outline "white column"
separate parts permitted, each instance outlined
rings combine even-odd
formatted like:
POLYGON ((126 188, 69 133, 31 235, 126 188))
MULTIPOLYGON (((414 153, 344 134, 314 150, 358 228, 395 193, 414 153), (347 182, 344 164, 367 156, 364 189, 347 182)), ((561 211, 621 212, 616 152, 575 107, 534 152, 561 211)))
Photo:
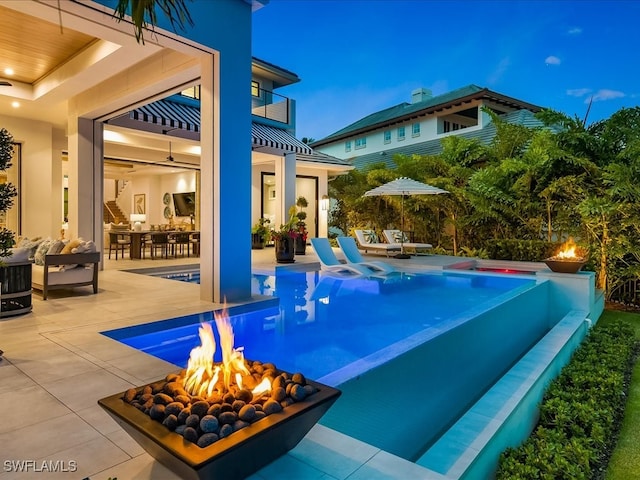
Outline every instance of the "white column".
POLYGON ((289 208, 295 204, 296 198, 295 194, 296 182, 296 157, 295 153, 288 153, 283 156, 279 157, 275 162, 276 197, 278 202, 278 209, 276 215, 276 223, 273 227, 277 229, 281 224, 286 223, 289 219, 289 208))

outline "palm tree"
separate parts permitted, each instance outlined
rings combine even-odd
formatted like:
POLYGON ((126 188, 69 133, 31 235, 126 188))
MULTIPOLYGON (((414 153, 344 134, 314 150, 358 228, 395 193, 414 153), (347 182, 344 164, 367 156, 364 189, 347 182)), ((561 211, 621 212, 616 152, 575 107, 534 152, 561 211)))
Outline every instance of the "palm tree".
POLYGON ((193 26, 193 21, 185 4, 185 0, 119 0, 114 13, 119 21, 123 20, 126 14, 130 14, 134 27, 134 31, 138 42, 144 44, 144 29, 148 29, 150 25, 152 32, 157 23, 157 10, 161 11, 169 21, 174 31, 177 29, 184 30, 186 24, 193 26))

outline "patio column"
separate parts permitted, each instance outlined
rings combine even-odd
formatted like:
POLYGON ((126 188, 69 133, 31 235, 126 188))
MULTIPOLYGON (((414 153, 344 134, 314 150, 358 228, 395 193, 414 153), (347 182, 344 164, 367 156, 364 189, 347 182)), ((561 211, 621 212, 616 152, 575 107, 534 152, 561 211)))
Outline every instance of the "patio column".
POLYGON ((296 203, 296 157, 295 153, 289 153, 277 158, 275 164, 275 171, 276 191, 279 198, 278 209, 276 217, 276 223, 273 228, 278 228, 281 224, 286 223, 289 219, 288 209, 296 203))

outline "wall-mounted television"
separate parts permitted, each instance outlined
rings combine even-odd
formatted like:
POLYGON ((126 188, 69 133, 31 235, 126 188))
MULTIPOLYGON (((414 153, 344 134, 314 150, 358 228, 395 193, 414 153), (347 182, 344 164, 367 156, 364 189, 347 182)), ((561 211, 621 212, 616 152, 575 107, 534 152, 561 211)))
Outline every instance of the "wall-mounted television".
POLYGON ((173 199, 175 214, 177 217, 181 217, 195 215, 195 208, 196 204, 195 197, 195 192, 186 192, 184 193, 173 193, 173 199))

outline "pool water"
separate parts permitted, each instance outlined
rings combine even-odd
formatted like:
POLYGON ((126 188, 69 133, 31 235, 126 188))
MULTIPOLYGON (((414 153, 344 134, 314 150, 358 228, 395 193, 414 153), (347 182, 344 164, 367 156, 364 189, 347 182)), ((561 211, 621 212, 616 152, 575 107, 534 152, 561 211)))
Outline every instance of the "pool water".
MULTIPOLYGON (((293 372, 300 371, 310 378, 335 386, 384 361, 385 357, 381 352, 390 351, 396 356, 399 352, 397 346, 420 332, 438 327, 508 292, 532 284, 534 280, 519 277, 456 273, 411 274, 395 273, 384 278, 348 278, 327 276, 318 272, 282 273, 276 276, 258 275, 252 276, 252 292, 256 294, 277 296, 281 302, 278 307, 232 316, 236 347, 243 346, 247 358, 275 363, 279 368, 293 372)), ((185 368, 191 348, 199 345, 198 328, 200 322, 209 322, 213 320, 211 312, 164 322, 115 330, 102 333, 128 345, 185 368)), ((198 273, 170 274, 167 278, 196 282, 198 273)))

